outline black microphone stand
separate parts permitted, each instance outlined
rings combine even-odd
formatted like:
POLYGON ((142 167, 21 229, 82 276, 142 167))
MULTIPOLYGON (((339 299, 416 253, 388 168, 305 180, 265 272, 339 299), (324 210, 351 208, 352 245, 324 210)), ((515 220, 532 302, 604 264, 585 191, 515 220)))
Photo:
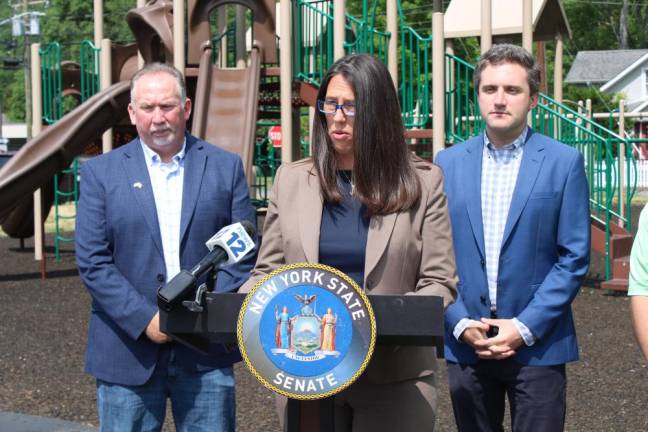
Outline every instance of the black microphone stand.
POLYGON ((213 293, 215 288, 217 277, 217 273, 215 268, 211 268, 208 272, 206 276, 206 281, 199 285, 196 291, 194 300, 186 300, 182 302, 182 305, 192 312, 201 313, 204 309, 204 298, 206 292, 213 293))

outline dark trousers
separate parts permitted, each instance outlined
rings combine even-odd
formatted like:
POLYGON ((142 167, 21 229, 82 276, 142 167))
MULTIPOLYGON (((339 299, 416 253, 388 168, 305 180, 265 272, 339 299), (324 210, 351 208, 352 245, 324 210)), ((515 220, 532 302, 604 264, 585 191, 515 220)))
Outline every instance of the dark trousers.
POLYGON ((459 432, 503 432, 503 420, 505 408, 505 396, 509 400, 513 432, 563 432, 566 407, 566 382, 565 365, 545 366, 527 366, 519 364, 510 358, 505 360, 481 360, 472 366, 448 362, 448 372, 449 386, 455 418, 459 432))
MULTIPOLYGON (((407 380, 381 384, 369 383, 363 375, 348 388, 334 396, 333 416, 334 420, 333 431, 338 432, 433 432, 436 417, 437 399, 437 392, 434 375, 427 375, 407 380)), ((283 431, 287 412, 287 399, 282 396, 276 396, 277 408, 283 431)), ((311 430, 307 425, 305 430, 311 430)))

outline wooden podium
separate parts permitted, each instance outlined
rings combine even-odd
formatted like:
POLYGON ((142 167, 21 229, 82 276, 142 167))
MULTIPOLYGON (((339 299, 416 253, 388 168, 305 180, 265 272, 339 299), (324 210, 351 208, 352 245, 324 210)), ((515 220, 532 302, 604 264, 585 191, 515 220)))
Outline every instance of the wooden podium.
MULTIPOLYGON (((443 301, 441 297, 427 296, 416 296, 368 295, 375 316, 377 332, 377 345, 402 345, 435 346, 438 357, 443 356, 443 301)), ((168 312, 160 310, 160 328, 175 340, 204 353, 208 344, 216 342, 228 345, 236 344, 237 340, 236 330, 238 317, 245 295, 236 293, 226 294, 219 294, 207 292, 204 296, 201 312, 192 311, 181 305, 168 312)), ((313 401, 288 400, 287 416, 285 424, 285 432, 326 432, 333 431, 333 408, 332 397, 313 401)))

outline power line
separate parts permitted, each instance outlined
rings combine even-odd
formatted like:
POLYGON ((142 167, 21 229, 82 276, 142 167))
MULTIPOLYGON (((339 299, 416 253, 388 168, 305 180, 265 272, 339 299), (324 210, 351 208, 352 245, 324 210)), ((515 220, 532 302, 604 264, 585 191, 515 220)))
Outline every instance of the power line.
MULTIPOLYGON (((565 0, 565 4, 570 3, 582 3, 587 4, 608 5, 613 5, 622 6, 623 2, 619 1, 603 0, 565 0)), ((629 6, 648 6, 648 1, 642 0, 635 0, 635 2, 629 4, 629 6)))

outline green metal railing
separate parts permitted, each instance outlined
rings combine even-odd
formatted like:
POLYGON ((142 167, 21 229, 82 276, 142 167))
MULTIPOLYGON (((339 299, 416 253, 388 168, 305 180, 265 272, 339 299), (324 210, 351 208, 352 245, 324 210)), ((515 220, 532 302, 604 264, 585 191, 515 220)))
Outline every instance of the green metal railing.
POLYGON ((100 91, 100 53, 101 49, 96 47, 90 40, 82 40, 80 48, 80 72, 81 102, 84 102, 91 97, 100 91))
POLYGON ((251 186, 251 193, 253 205, 258 208, 267 206, 268 198, 268 194, 277 170, 281 162, 281 157, 278 149, 273 146, 269 138, 258 139, 255 145, 254 164, 256 169, 254 182, 251 186))
MULTIPOLYGON (((293 74, 296 79, 305 81, 318 86, 326 72, 334 62, 333 45, 333 3, 329 0, 313 1, 299 0, 294 3, 293 17, 295 33, 293 49, 293 74)), ((404 122, 407 128, 426 127, 430 121, 430 95, 429 91, 431 82, 431 37, 422 37, 411 27, 404 24, 400 1, 397 6, 401 12, 400 35, 401 45, 399 71, 399 89, 404 122)), ((367 17, 366 1, 364 1, 363 18, 357 18, 347 14, 346 19, 344 48, 346 53, 369 53, 387 62, 387 48, 391 33, 376 29, 367 17)), ((372 10, 375 12, 376 1, 372 10)))
POLYGON ((302 80, 318 86, 327 70, 333 63, 333 6, 331 1, 327 0, 306 2, 301 0, 293 2, 293 26, 294 30, 293 47, 293 74, 296 79, 302 80))
POLYGON ((43 120, 48 124, 52 124, 61 118, 63 114, 62 93, 61 47, 58 42, 52 42, 47 47, 39 49, 39 54, 41 62, 43 120))
MULTIPOLYGON (((58 42, 54 42, 39 50, 41 65, 43 120, 46 124, 51 125, 58 121, 63 115, 63 101, 61 47, 58 42)), ((63 221, 75 218, 78 199, 78 164, 75 158, 69 168, 60 172, 54 176, 55 241, 55 260, 60 261, 61 243, 73 242, 73 237, 66 237, 60 227, 63 221), (73 200, 75 210, 73 214, 63 215, 61 211, 61 203, 73 200), (60 180, 67 174, 71 179, 72 190, 67 192, 61 191, 60 180)), ((80 63, 81 97, 82 103, 94 94, 99 91, 99 52, 90 41, 82 41, 80 49, 80 63)))
POLYGON ((483 124, 473 83, 474 66, 453 55, 445 54, 445 75, 446 79, 445 92, 446 119, 445 120, 446 140, 451 143, 455 143, 463 141, 483 130, 483 124))
POLYGON ((343 44, 346 54, 355 53, 363 53, 370 54, 382 59, 386 64, 387 60, 387 52, 390 35, 390 33, 378 30, 367 24, 367 22, 347 14, 345 27, 346 31, 345 43, 343 44))
POLYGON ((215 64, 219 63, 221 67, 230 67, 228 68, 236 67, 236 56, 237 52, 236 39, 236 20, 231 20, 227 25, 226 31, 215 35, 212 39, 212 63, 215 64), (220 58, 222 54, 224 57, 220 58))
POLYGON ((400 27, 399 31, 401 44, 400 49, 399 87, 404 124, 406 128, 422 128, 427 126, 430 121, 430 91, 432 79, 432 68, 431 57, 432 37, 423 37, 411 27, 405 24, 400 0, 398 2, 398 9, 400 20, 400 27))
MULTIPOLYGON (((333 3, 329 0, 313 1, 299 0, 293 3, 293 26, 294 30, 293 51, 293 74, 296 79, 302 80, 318 86, 326 72, 334 62, 333 24, 333 3)), ((369 53, 387 61, 387 49, 390 36, 388 32, 381 31, 368 24, 366 20, 357 18, 347 14, 345 25, 345 40, 343 44, 346 53, 369 53)))
POLYGON ((632 182, 636 168, 636 162, 632 153, 632 142, 622 137, 591 119, 541 93, 538 106, 532 113, 532 126, 537 130, 579 150, 584 156, 590 187, 590 197, 592 216, 607 224, 613 219, 621 222, 630 231, 632 223, 630 216, 630 203, 636 189, 636 184, 632 182))
POLYGON ((69 243, 74 241, 74 237, 69 237, 65 236, 60 228, 62 221, 67 220, 75 219, 77 211, 78 199, 79 194, 78 185, 78 163, 75 158, 70 168, 62 171, 54 177, 54 187, 55 225, 55 257, 56 261, 60 261, 60 252, 62 243, 69 243), (68 192, 62 192, 59 184, 60 178, 66 175, 72 176, 72 190, 68 192), (72 200, 74 204, 74 214, 61 215, 61 204, 72 200))
MULTIPOLYGON (((268 198, 268 194, 271 188, 277 170, 281 163, 281 158, 280 149, 273 146, 269 138, 265 137, 257 140, 255 145, 254 164, 256 170, 254 182, 251 186, 251 193, 253 205, 258 208, 267 206, 268 198)), ((301 139, 301 159, 310 156, 310 143, 301 139)))

